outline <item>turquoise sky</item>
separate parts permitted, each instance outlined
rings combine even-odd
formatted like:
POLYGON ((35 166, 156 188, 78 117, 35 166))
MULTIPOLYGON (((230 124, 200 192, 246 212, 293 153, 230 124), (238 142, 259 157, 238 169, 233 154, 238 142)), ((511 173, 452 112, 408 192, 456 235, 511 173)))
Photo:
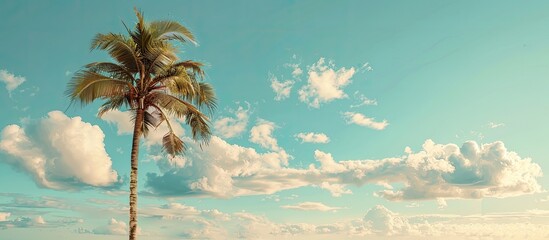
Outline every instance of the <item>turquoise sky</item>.
MULTIPOLYGON (((139 182, 140 239, 382 239, 393 237, 400 239, 479 239, 545 239, 549 237, 549 179, 542 174, 549 172, 547 157, 549 110, 549 1, 482 1, 54 1, 0 1, 0 106, 3 110, 0 119, 0 239, 126 239, 129 165, 131 141, 128 113, 115 111, 101 119, 96 117, 99 102, 83 107, 71 106, 64 92, 68 81, 83 65, 95 61, 111 61, 105 52, 89 51, 90 40, 98 33, 125 33, 123 22, 132 27, 135 22, 134 6, 143 11, 147 20, 169 19, 181 22, 195 34, 199 44, 181 46, 180 58, 207 62, 206 81, 215 86, 219 107, 210 121, 215 136, 203 151, 189 140, 190 149, 184 156, 173 159, 160 154, 156 136, 163 136, 162 128, 141 144, 139 182)), ((188 128, 182 124, 178 133, 186 139, 188 128)))

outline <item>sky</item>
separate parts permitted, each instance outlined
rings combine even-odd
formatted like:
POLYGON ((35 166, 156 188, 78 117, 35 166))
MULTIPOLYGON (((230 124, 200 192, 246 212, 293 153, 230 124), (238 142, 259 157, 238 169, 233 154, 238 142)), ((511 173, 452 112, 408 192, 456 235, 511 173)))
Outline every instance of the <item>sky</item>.
POLYGON ((189 138, 189 129, 182 120, 176 120, 175 131, 190 146, 185 155, 173 158, 161 154, 159 142, 168 127, 162 125, 141 142, 139 158, 139 239, 549 239, 549 186, 547 152, 549 90, 549 1, 530 1, 526 4, 513 1, 320 1, 30 1, 0 0, 0 108, 0 239, 127 239, 129 171, 132 125, 126 108, 96 117, 100 102, 85 106, 70 106, 64 90, 71 77, 87 63, 111 60, 105 52, 89 50, 91 39, 98 33, 125 33, 123 22, 130 26, 135 23, 134 6, 143 11, 146 20, 176 20, 190 29, 197 38, 198 45, 181 45, 180 58, 206 62, 206 81, 214 85, 219 107, 211 118, 212 138, 202 149, 189 138))

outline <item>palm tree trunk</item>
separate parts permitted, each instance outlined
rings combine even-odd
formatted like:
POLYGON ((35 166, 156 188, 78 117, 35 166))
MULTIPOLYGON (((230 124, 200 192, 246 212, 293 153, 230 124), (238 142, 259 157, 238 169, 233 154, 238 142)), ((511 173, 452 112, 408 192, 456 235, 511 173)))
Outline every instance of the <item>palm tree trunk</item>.
POLYGON ((139 147, 141 132, 141 127, 143 123, 143 118, 144 110, 140 107, 138 107, 136 114, 132 145, 131 158, 131 163, 130 186, 130 196, 129 229, 129 240, 136 240, 137 226, 137 194, 138 166, 138 159, 139 147))

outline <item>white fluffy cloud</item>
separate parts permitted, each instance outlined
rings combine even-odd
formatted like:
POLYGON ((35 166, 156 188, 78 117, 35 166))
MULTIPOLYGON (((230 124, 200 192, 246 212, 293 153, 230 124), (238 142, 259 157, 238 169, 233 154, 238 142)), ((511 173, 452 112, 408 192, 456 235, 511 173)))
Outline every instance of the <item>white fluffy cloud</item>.
POLYGON ((503 197, 527 194, 542 191, 537 179, 542 175, 540 167, 527 158, 521 158, 515 153, 507 150, 501 142, 497 142, 480 146, 473 142, 466 142, 461 148, 454 144, 436 144, 430 140, 426 141, 421 151, 415 153, 410 150, 405 156, 375 160, 358 160, 336 161, 331 154, 316 150, 314 156, 318 164, 304 169, 286 167, 290 156, 281 151, 276 151, 260 154, 253 149, 230 144, 214 136, 209 145, 200 150, 197 146, 192 146, 184 158, 189 163, 182 167, 173 165, 161 170, 161 174, 149 173, 147 184, 152 194, 173 196, 190 195, 208 195, 218 197, 230 197, 243 195, 270 194, 283 190, 309 186, 318 186, 331 192, 334 197, 352 193, 346 186, 361 186, 365 184, 378 184, 385 186, 385 190, 380 191, 375 194, 392 201, 426 199, 503 197), (397 188, 392 185, 404 187, 397 188))
POLYGON ((261 119, 259 119, 257 123, 250 131, 250 136, 249 141, 258 144, 262 147, 271 150, 275 151, 279 151, 281 147, 279 147, 276 139, 272 136, 273 132, 276 127, 276 125, 272 122, 261 119))
POLYGON ((351 81, 351 79, 355 73, 355 68, 351 67, 350 69, 342 68, 335 70, 335 64, 331 62, 326 63, 324 58, 320 58, 319 61, 312 65, 308 70, 308 80, 306 85, 299 90, 299 99, 310 106, 318 109, 322 103, 326 103, 338 99, 346 98, 347 96, 343 90, 351 81))
POLYGON ((117 172, 112 169, 112 161, 105 150, 103 132, 98 126, 83 122, 79 116, 71 118, 58 111, 51 111, 47 117, 39 120, 30 121, 22 126, 16 125, 8 125, 1 131, 0 150, 12 157, 6 158, 1 158, 2 161, 24 171, 32 176, 37 184, 43 187, 55 189, 74 189, 86 185, 98 187, 105 187, 110 186, 118 182, 117 172))
POLYGON ((189 147, 184 157, 188 164, 182 166, 163 164, 170 159, 163 158, 156 162, 160 166, 168 166, 160 168, 161 174, 151 173, 147 174, 147 185, 153 194, 170 196, 193 195, 209 195, 217 197, 227 197, 260 194, 277 191, 284 186, 294 186, 290 181, 277 182, 265 181, 254 182, 254 175, 264 169, 279 169, 286 165, 291 157, 283 150, 276 152, 259 153, 254 149, 231 144, 214 135, 207 146, 200 147, 189 139, 183 139, 188 143, 189 147))
POLYGON ((348 124, 354 124, 370 128, 377 130, 382 130, 386 128, 389 124, 386 119, 380 122, 376 122, 374 118, 370 118, 360 113, 350 112, 345 112, 343 115, 345 119, 346 119, 348 124))
POLYGON ((327 143, 331 140, 329 138, 326 134, 322 133, 319 133, 310 132, 306 133, 300 133, 296 135, 296 138, 300 140, 301 140, 302 143, 308 142, 306 143, 327 143))
POLYGON ((107 225, 96 228, 92 231, 92 233, 102 235, 128 235, 126 223, 122 221, 111 218, 107 224, 107 225))
POLYGON ((230 138, 238 136, 245 131, 249 120, 250 107, 249 103, 247 109, 245 109, 240 105, 236 111, 231 111, 236 117, 224 117, 219 119, 214 122, 214 127, 217 133, 221 136, 225 138, 230 138))
POLYGON ((399 216, 389 210, 383 206, 378 205, 368 210, 363 220, 367 226, 367 229, 376 234, 388 235, 403 234, 411 232, 411 227, 409 223, 407 218, 399 216))
POLYGON ((134 125, 132 120, 132 116, 130 112, 123 112, 116 109, 114 109, 110 111, 105 113, 101 118, 105 121, 111 124, 115 124, 117 128, 117 134, 120 135, 127 134, 131 134, 133 133, 134 125))
POLYGON ((294 205, 285 205, 281 206, 281 208, 297 210, 306 211, 336 211, 342 208, 338 207, 331 207, 324 204, 320 202, 304 202, 294 205))
POLYGON ((11 215, 11 213, 9 212, 0 212, 0 222, 7 221, 7 220, 11 215))
POLYGON ((20 76, 16 76, 6 70, 0 69, 0 81, 4 82, 9 93, 15 89, 24 82, 26 81, 25 77, 20 76))
POLYGON ((271 76, 270 80, 271 82, 271 87, 273 91, 274 91, 276 95, 274 99, 277 101, 283 100, 287 98, 289 98, 291 91, 292 88, 295 83, 296 82, 292 80, 280 81, 275 76, 271 76))

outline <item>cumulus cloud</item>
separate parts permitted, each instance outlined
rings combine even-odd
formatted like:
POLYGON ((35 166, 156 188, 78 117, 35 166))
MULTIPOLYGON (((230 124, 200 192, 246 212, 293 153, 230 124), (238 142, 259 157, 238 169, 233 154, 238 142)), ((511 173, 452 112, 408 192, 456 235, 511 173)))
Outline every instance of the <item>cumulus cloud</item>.
POLYGON ((245 131, 249 120, 250 109, 250 105, 251 104, 247 103, 247 109, 243 109, 245 108, 240 105, 236 111, 229 111, 235 115, 235 117, 223 117, 219 119, 214 122, 214 127, 217 133, 221 136, 225 138, 230 138, 238 136, 245 131))
POLYGON ((6 89, 10 92, 17 88, 20 85, 24 82, 26 81, 25 77, 19 76, 17 76, 11 73, 6 70, 2 69, 0 69, 0 81, 1 81, 6 85, 6 89))
POLYGON ((376 122, 374 118, 370 118, 360 113, 350 112, 345 112, 343 115, 345 119, 346 119, 348 124, 354 124, 370 128, 377 130, 382 130, 386 128, 389 124, 386 119, 380 122, 376 122))
POLYGON ((7 221, 7 220, 11 215, 11 213, 9 212, 0 212, 0 222, 7 221))
POLYGON ((346 98, 347 96, 343 90, 351 81, 351 79, 355 73, 355 68, 346 69, 345 67, 335 70, 335 65, 332 61, 326 63, 324 58, 321 58, 308 69, 308 79, 307 84, 302 87, 298 92, 300 100, 305 103, 314 108, 319 108, 322 103, 326 103, 338 99, 346 98))
POLYGON ((39 120, 31 121, 21 126, 17 125, 8 125, 1 131, 0 150, 10 156, 0 160, 31 175, 39 186, 54 189, 77 189, 83 186, 107 187, 120 182, 117 172, 112 169, 112 162, 105 149, 103 132, 98 126, 83 122, 79 116, 71 118, 58 111, 53 111, 48 113, 47 117, 39 120))
POLYGON ((133 132, 134 126, 131 113, 126 111, 126 112, 119 111, 118 109, 114 109, 110 111, 103 114, 101 118, 105 121, 111 124, 115 124, 117 128, 117 134, 119 135, 128 134, 132 134, 133 132))
POLYGON ((305 211, 336 211, 342 208, 338 207, 331 207, 324 204, 320 202, 303 202, 296 205, 285 205, 281 206, 281 208, 305 211))
POLYGON ((407 146, 404 156, 374 160, 356 160, 336 161, 331 154, 317 150, 314 154, 317 164, 312 164, 307 168, 288 168, 288 161, 293 158, 282 149, 273 135, 276 125, 266 120, 259 120, 251 130, 250 141, 258 144, 269 151, 264 153, 258 153, 255 149, 228 143, 216 136, 212 137, 209 145, 202 148, 190 139, 184 138, 190 147, 185 156, 176 159, 161 157, 155 160, 161 173, 147 173, 147 185, 149 193, 164 196, 206 195, 225 198, 244 195, 271 194, 279 191, 307 186, 316 186, 328 190, 335 196, 352 193, 346 187, 350 185, 359 186, 366 184, 380 184, 386 188, 374 195, 394 201, 402 200, 503 197, 541 192, 541 187, 536 179, 543 175, 540 166, 528 158, 522 158, 517 153, 507 150, 502 142, 479 145, 473 141, 466 142, 460 147, 454 144, 436 144, 431 139, 425 142, 421 151, 415 152, 407 146))
POLYGON ((460 147, 454 144, 436 144, 428 139, 423 145, 423 151, 410 154, 402 160, 409 172, 413 171, 415 175, 410 174, 403 176, 408 186, 400 190, 386 190, 378 194, 390 200, 441 198, 472 198, 495 197, 505 197, 538 192, 542 189, 536 179, 542 176, 541 168, 529 158, 521 158, 517 153, 508 151, 502 142, 497 142, 480 145, 473 141, 468 141, 460 147))
POLYGON ((95 234, 104 235, 128 235, 126 223, 122 221, 112 218, 108 221, 107 225, 98 227, 92 230, 91 233, 95 234))
MULTIPOLYGON (((201 150, 191 144, 185 158, 188 163, 183 166, 172 165, 161 169, 161 173, 148 173, 147 187, 152 194, 168 196, 205 195, 224 198, 244 195, 271 194, 279 191, 307 186, 316 186, 330 191, 334 197, 352 193, 346 186, 361 186, 365 184, 374 184, 385 186, 384 190, 374 193, 378 196, 394 201, 404 200, 501 197, 505 197, 540 192, 541 188, 537 180, 542 175, 540 166, 527 158, 522 158, 514 152, 508 151, 500 141, 479 146, 476 142, 466 142, 461 148, 454 144, 436 144, 428 139, 420 152, 414 152, 409 148, 405 156, 375 160, 354 160, 336 161, 330 153, 316 150, 314 156, 316 163, 304 168, 292 168, 287 165, 290 158, 283 150, 259 153, 254 149, 230 144, 219 138, 214 136, 208 145, 201 150)), ((272 140, 269 148, 276 149, 272 140)))
POLYGON ((412 227, 410 225, 407 218, 399 216, 393 212, 381 205, 377 205, 368 211, 363 219, 363 220, 367 226, 367 229, 371 230, 374 234, 392 235, 409 233, 412 227))
POLYGON ((256 125, 252 128, 250 132, 250 136, 249 141, 258 144, 262 147, 271 150, 275 151, 279 151, 281 147, 279 147, 276 139, 272 136, 273 132, 276 127, 276 125, 272 122, 261 119, 259 119, 256 125))
POLYGON ((302 143, 327 143, 331 140, 329 138, 326 134, 322 133, 319 133, 310 132, 306 133, 298 133, 296 136, 297 139, 301 140, 302 143))
POLYGON ((280 101, 290 97, 291 92, 291 88, 292 89, 295 82, 294 80, 279 81, 278 78, 273 75, 271 75, 270 79, 271 83, 271 87, 273 91, 274 91, 276 95, 274 99, 277 101, 280 101))
POLYGON ((217 136, 212 136, 208 145, 201 147, 189 139, 185 139, 189 146, 184 158, 189 163, 183 166, 164 164, 170 159, 164 158, 157 161, 157 165, 166 167, 159 167, 160 173, 147 173, 147 185, 152 194, 170 196, 197 195, 208 195, 218 197, 228 197, 242 195, 251 195, 277 191, 283 186, 293 186, 290 181, 273 182, 261 180, 257 182, 253 181, 256 174, 263 169, 278 169, 288 165, 288 160, 292 157, 283 150, 263 153, 259 153, 254 149, 228 143, 217 136))

